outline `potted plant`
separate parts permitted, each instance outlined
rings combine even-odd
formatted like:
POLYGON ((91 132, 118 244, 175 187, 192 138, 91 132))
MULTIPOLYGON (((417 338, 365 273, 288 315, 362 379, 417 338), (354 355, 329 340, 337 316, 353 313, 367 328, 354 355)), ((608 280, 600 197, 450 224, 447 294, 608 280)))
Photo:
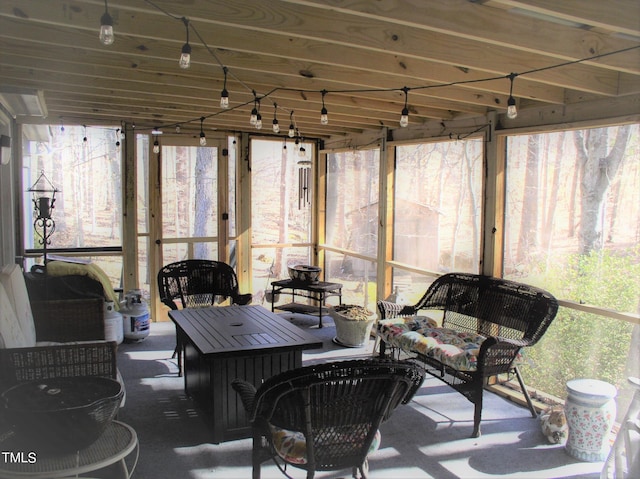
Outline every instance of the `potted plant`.
POLYGON ((336 336, 334 340, 337 344, 348 347, 360 347, 365 346, 370 335, 374 320, 373 313, 364 307, 356 305, 344 304, 329 308, 329 313, 334 321, 336 328, 336 336))

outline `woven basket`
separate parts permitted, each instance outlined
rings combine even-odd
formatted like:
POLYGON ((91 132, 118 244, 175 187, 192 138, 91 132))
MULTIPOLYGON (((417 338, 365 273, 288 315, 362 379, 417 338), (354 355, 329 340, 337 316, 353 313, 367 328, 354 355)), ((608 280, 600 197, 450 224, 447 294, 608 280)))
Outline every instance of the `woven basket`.
POLYGON ((15 435, 15 447, 44 454, 50 453, 61 454, 73 452, 88 446, 98 439, 108 424, 114 419, 125 391, 119 382, 112 379, 99 377, 76 377, 39 380, 22 383, 7 390, 1 396, 5 415, 15 435))

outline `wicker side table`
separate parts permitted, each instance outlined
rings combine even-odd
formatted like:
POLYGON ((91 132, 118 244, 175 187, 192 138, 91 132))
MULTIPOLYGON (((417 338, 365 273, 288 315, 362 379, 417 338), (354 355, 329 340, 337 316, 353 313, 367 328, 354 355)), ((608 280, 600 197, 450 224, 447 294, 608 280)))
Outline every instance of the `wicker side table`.
POLYGON ((84 473, 98 470, 119 462, 121 466, 121 477, 128 479, 133 471, 129 471, 124 459, 139 446, 135 430, 129 426, 119 421, 112 421, 98 440, 89 446, 74 453, 59 455, 36 455, 27 451, 12 450, 10 443, 2 445, 3 454, 0 458, 0 478, 13 479, 19 478, 42 479, 48 479, 74 477, 84 473), (7 455, 3 452, 13 453, 7 455))

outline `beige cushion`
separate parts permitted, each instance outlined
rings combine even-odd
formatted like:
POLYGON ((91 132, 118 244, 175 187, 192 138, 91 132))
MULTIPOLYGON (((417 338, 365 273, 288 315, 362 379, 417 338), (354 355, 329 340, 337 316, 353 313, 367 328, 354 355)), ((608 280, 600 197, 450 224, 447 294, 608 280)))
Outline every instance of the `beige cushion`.
POLYGON ((22 270, 17 264, 12 264, 4 267, 0 273, 0 281, 12 306, 18 325, 22 332, 25 343, 24 347, 30 347, 35 346, 36 340, 36 332, 30 302, 22 270))
POLYGON ((27 341, 20 327, 9 298, 5 291, 4 286, 0 282, 0 347, 5 348, 12 348, 27 347, 27 341))

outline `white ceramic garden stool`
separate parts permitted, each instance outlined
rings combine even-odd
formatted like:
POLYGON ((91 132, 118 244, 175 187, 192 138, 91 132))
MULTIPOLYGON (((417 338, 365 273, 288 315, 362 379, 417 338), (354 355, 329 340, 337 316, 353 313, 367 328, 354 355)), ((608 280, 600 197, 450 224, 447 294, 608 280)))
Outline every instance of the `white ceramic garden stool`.
POLYGON ((569 429, 568 439, 565 448, 568 454, 582 461, 595 462, 604 461, 607 457, 611 446, 610 441, 610 435, 616 416, 616 408, 615 397, 617 393, 615 386, 604 381, 588 379, 575 379, 567 382, 568 396, 565 403, 565 413, 569 429))

